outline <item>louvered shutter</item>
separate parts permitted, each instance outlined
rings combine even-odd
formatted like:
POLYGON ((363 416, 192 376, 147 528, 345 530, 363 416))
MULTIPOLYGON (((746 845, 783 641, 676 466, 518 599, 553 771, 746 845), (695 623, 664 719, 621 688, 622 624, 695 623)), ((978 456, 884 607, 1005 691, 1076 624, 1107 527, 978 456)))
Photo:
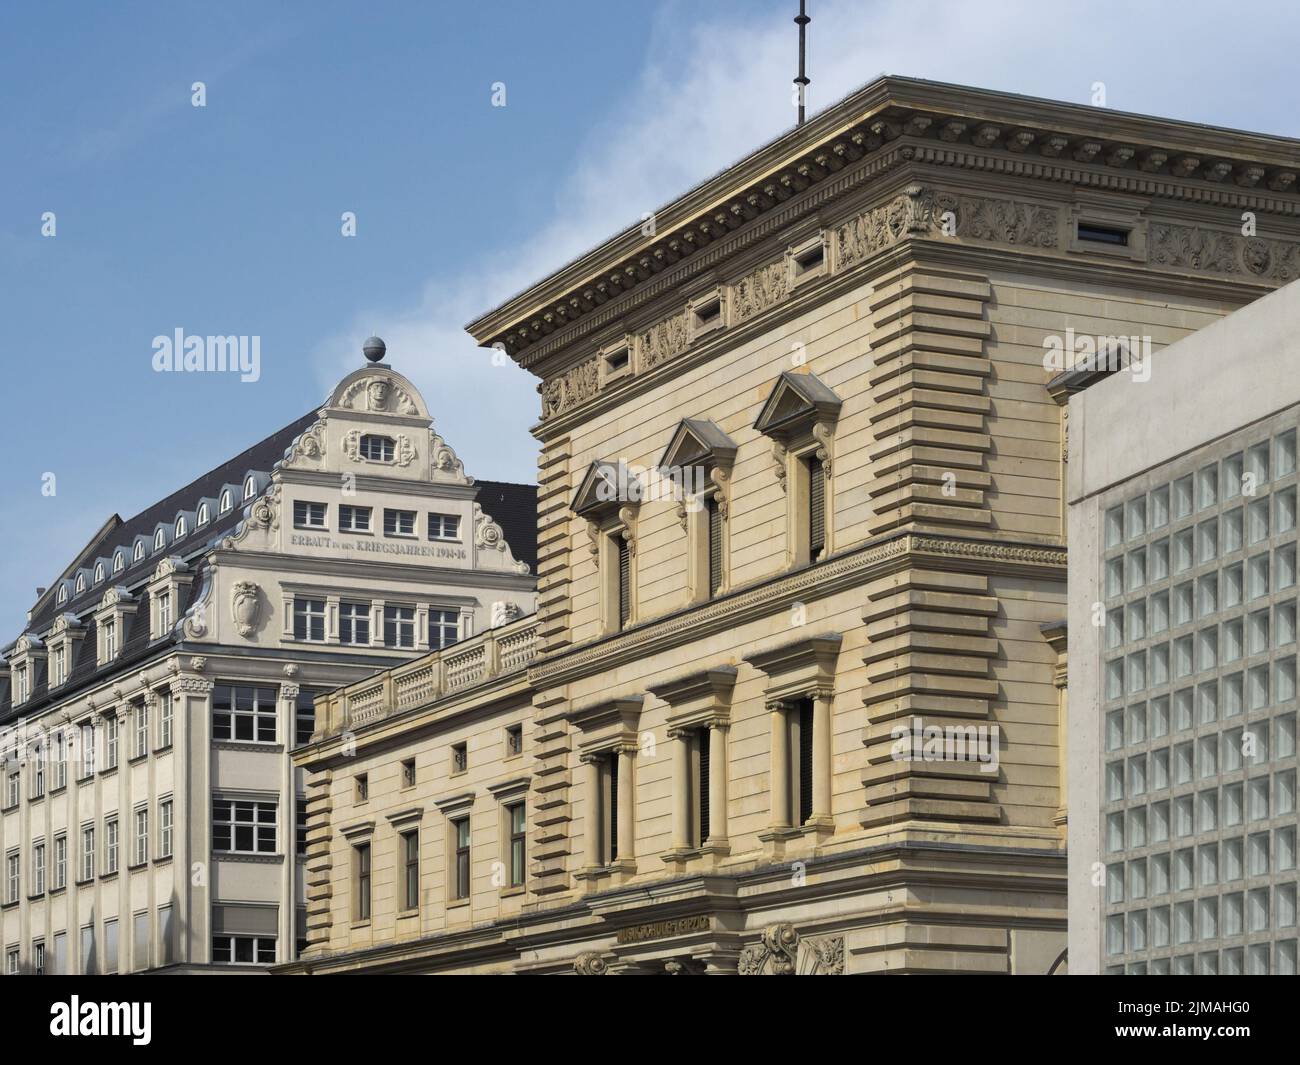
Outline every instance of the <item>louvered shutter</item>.
POLYGON ((617 752, 611 752, 609 756, 609 775, 610 795, 608 808, 610 812, 609 821, 607 828, 609 835, 609 851, 611 863, 618 859, 618 756, 617 752))
POLYGON ((803 824, 812 815, 813 799, 813 708, 811 700, 804 700, 800 703, 799 714, 799 824, 803 824))
POLYGON ((618 539, 619 622, 621 627, 627 624, 631 615, 631 577, 630 546, 627 540, 620 535, 618 539))
POLYGON ((809 462, 809 561, 816 561, 825 549, 825 477, 823 465, 814 457, 809 462))
POLYGON ((707 839, 709 834, 710 804, 710 730, 706 727, 697 730, 699 757, 699 808, 698 841, 701 846, 707 839))
POLYGON ((717 497, 707 500, 708 529, 709 589, 711 596, 716 594, 722 583, 722 516, 717 497))

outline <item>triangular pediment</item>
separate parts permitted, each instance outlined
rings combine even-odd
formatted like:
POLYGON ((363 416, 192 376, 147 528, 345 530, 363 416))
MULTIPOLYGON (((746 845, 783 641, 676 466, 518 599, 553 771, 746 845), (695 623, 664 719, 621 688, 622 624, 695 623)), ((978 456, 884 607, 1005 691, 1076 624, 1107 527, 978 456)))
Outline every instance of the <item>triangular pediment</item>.
POLYGON ((572 501, 571 508, 575 513, 584 516, 594 516, 604 511, 640 501, 642 490, 640 482, 623 461, 612 462, 608 460, 598 459, 589 466, 572 501))
POLYGON ((771 436, 784 436, 805 424, 824 419, 836 419, 843 403, 832 389, 810 372, 785 371, 779 375, 753 426, 761 433, 771 436))
POLYGON ((680 422, 661 458, 658 465, 661 470, 674 469, 697 466, 730 466, 737 451, 737 445, 716 423, 708 419, 688 419, 680 422))

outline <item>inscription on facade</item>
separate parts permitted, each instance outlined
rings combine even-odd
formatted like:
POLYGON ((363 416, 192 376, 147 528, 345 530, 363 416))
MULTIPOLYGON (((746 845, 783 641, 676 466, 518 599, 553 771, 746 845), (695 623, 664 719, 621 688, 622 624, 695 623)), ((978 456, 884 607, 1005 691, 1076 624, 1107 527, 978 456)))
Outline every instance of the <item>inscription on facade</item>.
POLYGON ((654 922, 626 927, 618 930, 617 939, 618 944, 626 944, 687 934, 693 932, 710 930, 710 918, 707 914, 690 917, 654 922))
POLYGON ((412 543, 396 543, 380 540, 341 541, 327 535, 314 535, 292 534, 290 538, 290 546, 317 548, 339 551, 351 551, 435 558, 463 561, 467 560, 467 554, 464 548, 449 546, 412 543))

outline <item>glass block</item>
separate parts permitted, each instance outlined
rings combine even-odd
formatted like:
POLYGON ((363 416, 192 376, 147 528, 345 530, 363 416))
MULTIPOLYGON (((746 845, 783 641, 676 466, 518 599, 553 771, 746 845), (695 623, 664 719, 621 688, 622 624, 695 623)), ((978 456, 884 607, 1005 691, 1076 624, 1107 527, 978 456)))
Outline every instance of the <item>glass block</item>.
POLYGON ((1285 647, 1294 643, 1296 638, 1296 628, 1297 606, 1295 602, 1286 602, 1277 604, 1274 610, 1273 641, 1274 647, 1285 647))
POLYGON ((1172 572, 1176 574, 1182 573, 1192 568, 1195 556, 1194 531, 1191 527, 1174 534, 1172 541, 1172 572))
POLYGON ((1124 731, 1123 722, 1124 711, 1120 710, 1115 710, 1107 713, 1106 718, 1106 746, 1108 751, 1116 750, 1123 746, 1124 731))
POLYGON ((1212 887, 1217 886, 1219 879, 1219 857, 1217 844, 1212 843, 1203 845, 1198 848, 1198 882, 1201 887, 1212 887))
POLYGON ((1293 543, 1279 548, 1274 554, 1274 590, 1279 591, 1290 589, 1296 585, 1296 545, 1293 543))
POLYGON ((1263 876, 1269 874, 1269 836, 1267 832, 1251 834, 1247 841, 1246 854, 1246 863, 1248 876, 1263 876))
MULTIPOLYGON (((1160 696, 1151 700, 1150 704, 1150 734, 1153 739, 1160 738, 1167 735, 1169 731, 1169 696, 1160 696)), ((1294 728, 1294 719, 1292 723, 1294 728)))
POLYGON ((1149 598, 1150 614, 1150 630, 1153 635, 1161 633, 1168 629, 1170 621, 1169 591, 1163 591, 1154 594, 1149 598))
POLYGON ((1246 479, 1243 485, 1243 494, 1248 495, 1255 494, 1250 489, 1266 484, 1269 480, 1269 444, 1264 442, 1248 449, 1246 456, 1246 479))
POLYGON ((1165 801, 1152 803, 1150 807, 1150 826, 1152 843, 1160 843, 1168 841, 1170 829, 1169 803, 1165 801))
POLYGON ((1224 840, 1222 846, 1222 878, 1224 882, 1229 883, 1241 880, 1244 875, 1244 846, 1243 841, 1239 836, 1224 840))
POLYGON ((1216 518, 1200 523, 1197 527, 1197 558, 1198 564, 1205 564, 1218 556, 1218 523, 1216 518))
POLYGON ((1146 585, 1146 548, 1140 548, 1129 553, 1126 557, 1127 591, 1134 591, 1146 585))
POLYGON ((1244 897, 1240 891, 1223 895, 1222 919, 1224 936, 1236 936, 1242 934, 1244 927, 1244 897))
POLYGON ((1244 465, 1243 454, 1239 452, 1225 459, 1222 464, 1222 493, 1224 500, 1235 498, 1241 494, 1244 465))
POLYGON ((1151 753, 1151 787, 1155 792, 1167 789, 1169 785, 1169 748, 1162 748, 1151 753))
POLYGON ((1223 626, 1223 663, 1229 663, 1237 661, 1243 656, 1244 650, 1243 622, 1241 618, 1235 618, 1225 622, 1223 626))
POLYGON ((1251 545, 1259 543, 1267 539, 1269 535, 1269 500, 1267 496, 1253 501, 1247 505, 1246 532, 1246 542, 1251 545))
POLYGON ((1127 503, 1126 514, 1126 533, 1127 539, 1131 540, 1144 535, 1146 528, 1146 497, 1139 497, 1127 503))
POLYGON ((1275 476, 1282 477, 1296 472, 1296 432, 1292 430, 1280 434, 1275 438, 1274 447, 1275 476))
POLYGON ((1244 541, 1244 523, 1243 508, 1237 507, 1223 516, 1222 523, 1222 550, 1225 555, 1234 553, 1242 548, 1244 541))
POLYGON ((1242 563, 1237 563, 1233 565, 1224 567, 1222 571, 1222 584, 1221 609, 1227 609, 1241 604, 1244 600, 1245 587, 1244 582, 1244 567, 1242 563))
POLYGON ((1274 535, 1283 535, 1290 532, 1296 528, 1296 487, 1292 486, 1275 493, 1273 497, 1273 527, 1274 535))
POLYGON ((1189 475, 1174 482, 1173 487, 1173 504, 1174 516, 1177 520, 1192 514, 1193 504, 1193 478, 1189 475))
POLYGON ((1150 495, 1150 527, 1154 529, 1161 528, 1167 525, 1169 520, 1169 486, 1163 486, 1152 491, 1150 495))
POLYGON ((1254 655, 1265 653, 1269 648, 1269 639, 1270 617, 1269 611, 1265 609, 1251 613, 1247 619, 1246 634, 1247 654, 1254 655))
POLYGON ((1150 888, 1152 896, 1160 896, 1168 893, 1170 884, 1170 867, 1168 854, 1152 855, 1149 863, 1150 877, 1150 888))
POLYGON ((1148 550, 1149 572, 1149 580, 1154 583, 1168 578, 1170 571, 1170 551, 1168 538, 1163 538, 1151 544, 1148 550))
POLYGON ((1198 915, 1199 937, 1202 941, 1218 939, 1218 900, 1214 897, 1198 899, 1198 915))
POLYGON ((1197 831, 1201 833, 1217 830, 1218 824, 1218 793, 1216 788, 1197 793, 1197 831))
POLYGON ((1197 474, 1198 500, 1199 510, 1214 506, 1218 501, 1218 464, 1205 467, 1197 474))
POLYGON ((1116 506, 1107 511, 1105 519, 1105 547, 1109 549, 1118 545, 1124 540, 1123 506, 1116 506))
POLYGON ((1180 891, 1190 890, 1194 882, 1194 852, 1192 848, 1186 848, 1176 851, 1174 857, 1174 891, 1180 891))

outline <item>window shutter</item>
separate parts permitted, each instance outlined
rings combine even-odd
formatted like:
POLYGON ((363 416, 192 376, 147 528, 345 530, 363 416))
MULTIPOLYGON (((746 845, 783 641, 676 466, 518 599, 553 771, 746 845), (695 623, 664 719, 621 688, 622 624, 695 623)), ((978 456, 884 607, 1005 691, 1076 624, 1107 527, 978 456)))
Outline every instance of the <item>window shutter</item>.
POLYGON ((618 859, 618 755, 616 751, 609 754, 609 778, 610 794, 608 807, 609 811, 609 822, 606 827, 609 835, 609 851, 611 863, 618 859))
POLYGON ((801 826, 812 815, 813 809, 813 708, 811 700, 806 699, 801 701, 799 709, 799 815, 798 822, 801 826))
POLYGON ((620 534, 616 534, 618 547, 619 615, 620 627, 627 624, 631 615, 631 577, 630 546, 628 541, 620 534))
POLYGON ((825 475, 822 463, 815 456, 809 460, 809 561, 816 561, 825 548, 825 475))
POLYGON ((699 811, 698 842, 701 846, 707 839, 709 834, 710 806, 710 728, 704 727, 697 731, 699 755, 699 798, 698 807, 699 811))
POLYGON ((708 522, 708 537, 709 591, 711 596, 716 594, 722 583, 722 517, 717 497, 710 497, 706 503, 708 522))

